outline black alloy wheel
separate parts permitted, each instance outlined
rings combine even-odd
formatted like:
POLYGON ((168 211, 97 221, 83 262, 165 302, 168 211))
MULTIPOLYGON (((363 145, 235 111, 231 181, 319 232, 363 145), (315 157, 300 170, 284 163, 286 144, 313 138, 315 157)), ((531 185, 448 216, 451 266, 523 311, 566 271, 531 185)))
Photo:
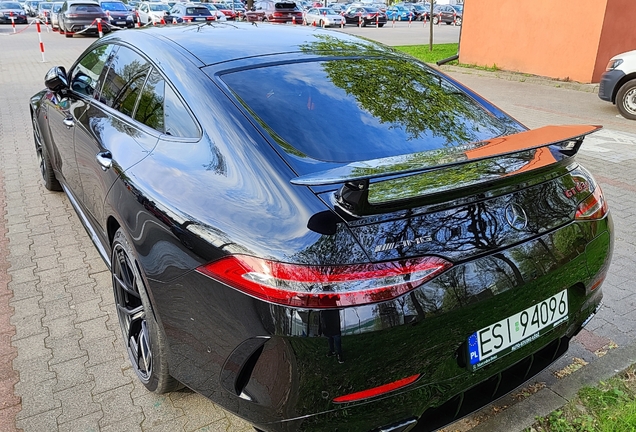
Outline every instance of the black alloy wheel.
POLYGON ((180 383, 169 375, 167 364, 165 341, 158 328, 138 265, 126 236, 120 228, 115 235, 112 247, 111 273, 116 307, 120 326, 131 364, 140 380, 148 390, 158 393, 164 393, 176 390, 180 387, 180 383))
POLYGON ((62 188, 53 171, 49 156, 44 145, 43 146, 40 131, 38 123, 34 114, 32 112, 32 123, 36 154, 42 178, 46 189, 52 191, 61 191, 62 188))

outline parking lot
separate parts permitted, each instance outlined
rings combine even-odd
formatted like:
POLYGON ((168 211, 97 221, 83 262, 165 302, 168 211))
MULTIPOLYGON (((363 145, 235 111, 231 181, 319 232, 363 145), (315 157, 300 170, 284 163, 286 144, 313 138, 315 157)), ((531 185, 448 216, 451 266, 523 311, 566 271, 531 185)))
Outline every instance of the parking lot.
MULTIPOLYGON (((0 228, 5 234, 0 251, 0 281, 0 326, 0 430, 38 431, 139 431, 252 431, 249 425, 188 389, 162 396, 148 393, 130 369, 115 314, 110 275, 64 194, 46 192, 40 179, 34 150, 27 98, 43 88, 43 76, 54 64, 68 67, 95 38, 82 36, 69 39, 43 28, 44 61, 34 26, 17 26, 17 35, 9 25, 0 27, 0 185, 0 198, 5 212, 0 228)), ((636 124, 618 116, 615 107, 598 99, 591 86, 574 87, 506 74, 453 69, 451 74, 529 126, 576 123, 601 124, 606 128, 587 141, 578 158, 593 172, 607 196, 617 229, 613 264, 604 286, 605 306, 573 343, 569 353, 538 378, 555 397, 564 397, 555 389, 559 381, 555 374, 578 358, 591 365, 634 345, 636 338, 636 293, 632 290, 636 223, 636 188, 632 182, 636 166, 636 124)), ((383 28, 349 26, 342 30, 392 45, 428 44, 428 28, 421 23, 390 22, 383 28)), ((435 43, 457 42, 461 28, 442 25, 435 28, 435 43)), ((529 420, 543 413, 540 408, 526 409, 529 420)), ((478 421, 473 419, 455 425, 466 430, 478 421)), ((501 430, 519 430, 525 426, 520 418, 512 429, 503 425, 501 430)), ((496 423, 482 423, 481 430, 498 430, 496 423)))

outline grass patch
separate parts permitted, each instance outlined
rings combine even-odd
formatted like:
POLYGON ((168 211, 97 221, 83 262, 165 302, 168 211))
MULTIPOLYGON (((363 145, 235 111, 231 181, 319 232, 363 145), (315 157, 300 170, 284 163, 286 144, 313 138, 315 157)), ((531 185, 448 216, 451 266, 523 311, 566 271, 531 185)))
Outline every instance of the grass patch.
MULTIPOLYGON (((447 44, 437 44, 433 45, 433 51, 429 51, 429 45, 418 45, 398 46, 392 47, 398 50, 408 54, 426 63, 435 63, 440 60, 448 58, 457 54, 458 52, 458 43, 451 43, 447 44)), ((459 63, 457 60, 454 60, 446 64, 476 69, 490 71, 497 71, 501 69, 495 64, 491 66, 483 66, 459 63)))
POLYGON ((622 373, 605 382, 601 382, 597 387, 587 387, 580 390, 575 398, 562 408, 543 418, 538 419, 536 423, 525 431, 548 432, 624 432, 636 430, 636 363, 622 373))
MULTIPOLYGON (((440 60, 456 55, 458 52, 458 43, 451 43, 447 44, 433 44, 433 51, 429 51, 429 45, 420 45, 398 46, 393 48, 406 53, 418 59, 427 63, 434 63, 440 60)), ((458 61, 454 61, 448 64, 453 64, 457 65, 458 61)))

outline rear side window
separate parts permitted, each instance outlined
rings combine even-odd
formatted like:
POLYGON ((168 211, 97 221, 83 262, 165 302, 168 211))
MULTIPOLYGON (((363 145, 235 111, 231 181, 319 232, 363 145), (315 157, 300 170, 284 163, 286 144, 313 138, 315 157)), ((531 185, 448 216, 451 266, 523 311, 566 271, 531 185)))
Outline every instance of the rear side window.
POLYGON ((71 73, 71 89, 76 92, 91 97, 96 97, 100 87, 100 83, 99 78, 104 68, 112 49, 112 45, 101 45, 84 56, 76 66, 71 73))
POLYGON ((104 84, 100 98, 102 102, 128 116, 132 116, 139 94, 149 72, 151 67, 149 63, 138 54, 126 47, 120 47, 117 53, 110 64, 110 67, 104 78, 104 84))
POLYGON ((165 82, 163 78, 157 71, 153 69, 149 76, 143 89, 141 95, 137 109, 134 115, 134 119, 162 133, 165 131, 164 112, 165 88, 165 82))
POLYGON ((172 89, 168 86, 166 86, 165 115, 165 134, 173 136, 187 138, 198 138, 200 135, 198 127, 187 109, 172 89))

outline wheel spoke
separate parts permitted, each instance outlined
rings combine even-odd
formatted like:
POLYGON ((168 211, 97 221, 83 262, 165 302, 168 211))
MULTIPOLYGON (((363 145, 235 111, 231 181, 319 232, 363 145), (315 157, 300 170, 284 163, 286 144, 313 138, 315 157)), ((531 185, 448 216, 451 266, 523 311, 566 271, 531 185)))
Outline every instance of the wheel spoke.
POLYGON ((132 309, 118 304, 117 307, 118 311, 119 311, 128 317, 132 321, 143 318, 145 315, 143 308, 141 305, 137 307, 132 309))
POLYGON ((152 348, 143 300, 140 290, 144 290, 138 275, 134 270, 133 263, 124 247, 120 243, 116 243, 113 250, 112 268, 111 269, 113 286, 120 325, 127 347, 132 365, 141 380, 145 383, 150 379, 152 372, 152 363, 153 359, 152 348))
POLYGON ((130 288, 126 282, 116 274, 113 274, 114 283, 116 283, 118 288, 122 290, 126 293, 135 297, 139 299, 140 297, 139 293, 135 290, 130 288))

